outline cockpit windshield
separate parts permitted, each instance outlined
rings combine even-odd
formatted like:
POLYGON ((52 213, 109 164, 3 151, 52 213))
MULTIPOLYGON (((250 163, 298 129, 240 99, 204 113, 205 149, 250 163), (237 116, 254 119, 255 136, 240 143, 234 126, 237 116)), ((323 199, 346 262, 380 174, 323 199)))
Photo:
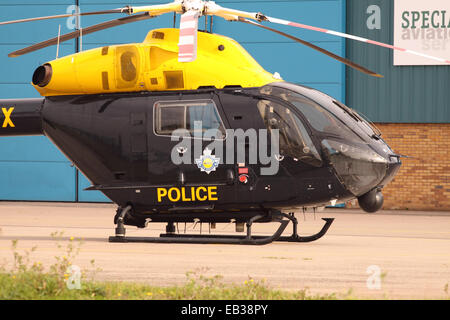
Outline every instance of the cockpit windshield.
POLYGON ((380 135, 380 131, 354 111, 331 97, 317 90, 310 88, 285 82, 266 85, 260 89, 262 94, 271 94, 277 96, 294 105, 304 114, 313 128, 323 133, 332 135, 336 133, 345 134, 351 141, 368 143, 373 139, 379 139, 380 135), (328 123, 328 127, 320 127, 328 123))
POLYGON ((370 124, 362 118, 354 111, 330 97, 316 90, 288 83, 276 83, 267 85, 260 89, 261 98, 277 99, 294 112, 298 111, 309 124, 314 135, 321 141, 323 156, 333 167, 347 189, 356 196, 364 194, 380 183, 386 175, 390 149, 384 142, 370 124))
POLYGON ((338 137, 343 136, 347 139, 359 143, 364 143, 364 141, 361 137, 348 127, 349 126, 328 110, 319 104, 305 96, 291 90, 275 86, 268 85, 261 89, 261 93, 263 94, 276 96, 295 106, 305 117, 311 126, 317 131, 327 136, 338 137))

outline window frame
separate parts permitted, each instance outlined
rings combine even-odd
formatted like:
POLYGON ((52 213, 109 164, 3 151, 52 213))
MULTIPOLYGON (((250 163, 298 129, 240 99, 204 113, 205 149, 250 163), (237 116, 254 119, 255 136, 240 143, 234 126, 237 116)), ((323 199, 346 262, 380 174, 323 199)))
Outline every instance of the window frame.
POLYGON ((166 137, 171 138, 173 131, 181 129, 187 130, 190 134, 190 136, 182 138, 196 139, 200 139, 206 141, 222 140, 226 140, 227 136, 227 129, 217 106, 213 99, 199 99, 197 100, 160 100, 156 101, 153 105, 153 132, 156 136, 161 137, 166 137), (215 112, 218 117, 221 126, 217 129, 223 128, 222 135, 223 133, 223 138, 219 139, 215 138, 208 139, 203 137, 199 138, 194 136, 192 131, 186 128, 187 124, 187 114, 189 106, 209 105, 207 104, 212 104, 215 112), (158 104, 165 104, 162 108, 167 107, 184 107, 184 128, 178 128, 172 131, 170 134, 160 133, 157 132, 157 128, 159 128, 161 124, 161 114, 158 109, 162 107, 158 104))

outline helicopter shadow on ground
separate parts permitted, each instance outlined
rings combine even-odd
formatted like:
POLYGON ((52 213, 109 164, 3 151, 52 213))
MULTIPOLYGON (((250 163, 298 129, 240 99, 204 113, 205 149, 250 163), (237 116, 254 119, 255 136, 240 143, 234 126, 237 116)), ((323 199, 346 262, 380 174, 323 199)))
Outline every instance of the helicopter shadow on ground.
MULTIPOLYGON (((13 240, 33 241, 52 241, 56 242, 61 241, 71 241, 71 237, 59 237, 57 238, 49 236, 18 236, 20 237, 14 236, 0 236, 0 240, 8 240, 15 241, 13 240)), ((79 240, 83 242, 108 242, 108 237, 88 237, 84 238, 82 237, 80 238, 75 238, 75 240, 79 240)))

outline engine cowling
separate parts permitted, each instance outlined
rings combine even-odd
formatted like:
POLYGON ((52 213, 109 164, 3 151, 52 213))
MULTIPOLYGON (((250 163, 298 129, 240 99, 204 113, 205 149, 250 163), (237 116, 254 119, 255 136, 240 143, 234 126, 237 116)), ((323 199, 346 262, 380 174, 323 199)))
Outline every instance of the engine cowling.
POLYGON ((77 53, 51 61, 37 68, 34 74, 32 83, 37 91, 43 96, 82 95, 127 92, 154 91, 193 90, 203 87, 215 87, 219 89, 229 86, 258 87, 274 82, 280 82, 279 78, 264 70, 250 55, 242 46, 232 39, 219 35, 199 32, 197 58, 194 62, 184 63, 178 61, 179 45, 179 29, 158 29, 150 31, 147 37, 143 43, 106 46, 77 53))

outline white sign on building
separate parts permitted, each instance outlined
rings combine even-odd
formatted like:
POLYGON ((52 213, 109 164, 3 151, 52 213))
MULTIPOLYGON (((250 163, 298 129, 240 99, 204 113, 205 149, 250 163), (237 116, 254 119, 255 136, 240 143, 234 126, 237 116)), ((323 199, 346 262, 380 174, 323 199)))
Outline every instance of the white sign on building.
MULTIPOLYGON (((394 45, 398 47, 409 49, 425 54, 450 60, 450 0, 395 0, 394 19, 394 45)), ((398 51, 394 52, 394 65, 446 65, 444 63, 398 51)))

